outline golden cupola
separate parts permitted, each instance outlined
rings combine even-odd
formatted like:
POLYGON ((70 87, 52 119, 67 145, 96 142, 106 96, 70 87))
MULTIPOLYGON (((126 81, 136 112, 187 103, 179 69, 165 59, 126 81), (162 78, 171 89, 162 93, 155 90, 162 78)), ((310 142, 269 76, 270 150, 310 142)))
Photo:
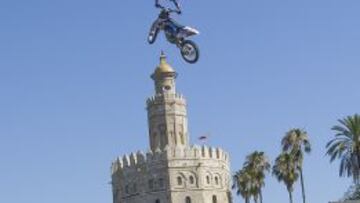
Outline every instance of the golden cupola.
POLYGON ((160 63, 157 67, 154 72, 151 76, 155 83, 156 93, 159 94, 174 94, 176 93, 175 88, 175 80, 177 76, 177 74, 175 70, 167 63, 166 59, 166 55, 162 52, 160 58, 160 63))

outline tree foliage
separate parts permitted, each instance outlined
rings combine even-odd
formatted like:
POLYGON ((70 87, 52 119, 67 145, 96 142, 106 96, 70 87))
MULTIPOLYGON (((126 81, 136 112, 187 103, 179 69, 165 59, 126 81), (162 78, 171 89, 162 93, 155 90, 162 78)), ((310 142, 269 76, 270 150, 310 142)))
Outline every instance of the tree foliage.
POLYGON ((302 192, 303 203, 306 203, 305 185, 304 181, 303 168, 304 153, 310 153, 311 151, 311 146, 310 142, 309 137, 306 131, 298 128, 294 128, 296 129, 292 129, 286 133, 282 140, 282 146, 283 152, 289 153, 293 158, 294 164, 295 164, 298 171, 299 171, 301 184, 302 192))
POLYGON ((253 198, 255 202, 258 202, 259 198, 261 203, 263 199, 262 194, 262 189, 265 185, 265 179, 266 173, 270 171, 271 166, 267 157, 264 152, 255 151, 246 157, 246 160, 243 166, 243 168, 234 175, 234 184, 233 188, 237 188, 237 193, 241 195, 245 200, 247 202, 249 202, 251 197, 253 198))
POLYGON ((276 177, 279 182, 283 182, 285 184, 289 194, 290 202, 292 203, 293 201, 292 197, 292 193, 294 189, 294 183, 298 180, 299 176, 299 175, 296 164, 295 165, 294 157, 288 153, 284 152, 283 152, 276 158, 272 173, 276 177))
POLYGON ((327 150, 326 154, 330 156, 330 161, 332 162, 336 159, 340 159, 339 176, 343 176, 352 177, 355 184, 359 184, 360 168, 360 115, 356 114, 355 115, 346 117, 346 118, 338 120, 340 124, 332 127, 332 129, 335 133, 335 138, 328 142, 326 146, 327 150))

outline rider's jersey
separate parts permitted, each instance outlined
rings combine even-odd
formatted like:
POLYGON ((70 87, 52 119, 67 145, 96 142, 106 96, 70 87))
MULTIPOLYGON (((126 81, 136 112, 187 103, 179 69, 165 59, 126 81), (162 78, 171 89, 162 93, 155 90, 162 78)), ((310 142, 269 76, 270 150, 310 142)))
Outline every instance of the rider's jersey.
POLYGON ((171 7, 175 6, 176 10, 181 11, 180 4, 179 5, 179 0, 155 0, 155 6, 161 8, 173 8, 171 7))

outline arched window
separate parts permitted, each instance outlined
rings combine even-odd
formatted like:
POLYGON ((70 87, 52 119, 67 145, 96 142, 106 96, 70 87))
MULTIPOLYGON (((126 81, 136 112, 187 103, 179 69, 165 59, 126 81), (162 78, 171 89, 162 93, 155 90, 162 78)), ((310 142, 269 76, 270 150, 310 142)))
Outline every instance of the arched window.
POLYGON ((215 195, 213 195, 212 199, 212 203, 217 203, 217 196, 215 195))
POLYGON ((160 200, 158 199, 154 202, 156 203, 160 203, 160 200))
POLYGON ((135 182, 133 185, 133 192, 136 193, 137 191, 137 184, 135 182))
POLYGON ((164 179, 160 178, 158 181, 159 187, 162 188, 164 187, 164 179))
POLYGON ((194 184, 194 177, 192 176, 189 177, 190 184, 194 184))
POLYGON ((216 175, 215 180, 215 184, 218 185, 219 185, 219 179, 216 175))
POLYGON ((182 185, 182 179, 179 175, 177 178, 177 183, 178 185, 182 185))
POLYGON ((206 176, 206 180, 207 184, 210 184, 210 176, 206 176))
POLYGON ((186 197, 185 202, 186 203, 191 203, 191 198, 190 197, 186 197))
POLYGON ((171 137, 171 142, 173 142, 176 146, 177 144, 177 140, 174 134, 175 133, 171 131, 170 133, 171 137))
POLYGON ((180 133, 180 138, 182 146, 183 145, 185 145, 185 139, 184 134, 180 133))
POLYGON ((158 141, 158 137, 157 133, 153 133, 152 138, 153 136, 152 142, 153 148, 156 148, 158 146, 159 142, 158 141))
POLYGON ((155 180, 151 179, 148 181, 148 185, 150 189, 153 189, 154 187, 154 181, 155 180))

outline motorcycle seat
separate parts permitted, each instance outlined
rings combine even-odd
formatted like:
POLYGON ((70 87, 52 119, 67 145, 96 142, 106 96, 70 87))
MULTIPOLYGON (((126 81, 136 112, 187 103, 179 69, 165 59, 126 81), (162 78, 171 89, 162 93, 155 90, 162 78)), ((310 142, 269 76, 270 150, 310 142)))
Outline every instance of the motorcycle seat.
POLYGON ((172 25, 173 26, 177 28, 177 29, 185 27, 173 19, 169 19, 169 21, 172 25))

